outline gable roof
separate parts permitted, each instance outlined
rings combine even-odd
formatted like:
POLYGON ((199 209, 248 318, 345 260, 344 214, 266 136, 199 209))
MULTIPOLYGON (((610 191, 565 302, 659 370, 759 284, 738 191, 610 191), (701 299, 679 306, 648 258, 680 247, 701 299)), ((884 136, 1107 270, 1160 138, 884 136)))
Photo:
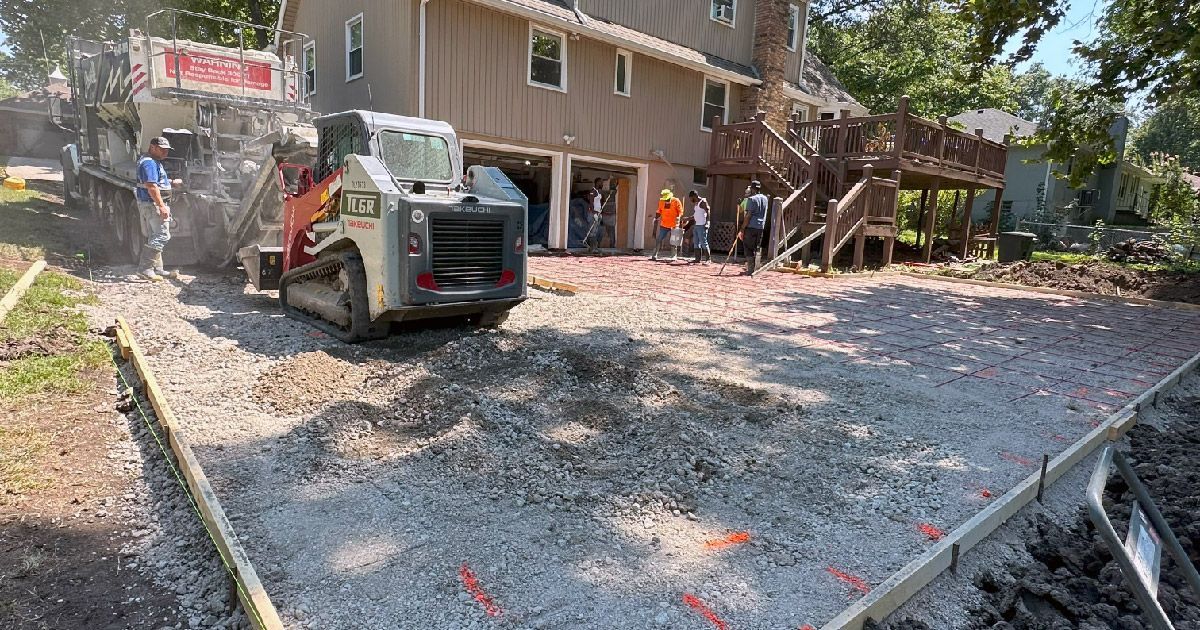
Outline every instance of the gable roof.
POLYGON ((1028 137, 1033 135, 1037 129, 1037 124, 1001 110, 992 108, 985 108, 964 112, 949 118, 950 121, 957 122, 963 125, 969 132, 982 127, 985 138, 998 142, 1002 142, 1005 135, 1010 134, 1015 138, 1028 137))
POLYGON ((805 53, 803 73, 801 77, 801 84, 797 87, 802 91, 810 95, 832 103, 846 103, 858 106, 858 101, 848 91, 844 84, 836 77, 832 71, 823 61, 806 48, 805 53))
MULTIPOLYGON (((467 0, 493 9, 597 39, 648 56, 693 69, 743 85, 756 85, 762 83, 752 68, 614 23, 577 13, 560 0, 467 0)), ((293 30, 303 0, 282 0, 277 28, 289 31, 293 30)))

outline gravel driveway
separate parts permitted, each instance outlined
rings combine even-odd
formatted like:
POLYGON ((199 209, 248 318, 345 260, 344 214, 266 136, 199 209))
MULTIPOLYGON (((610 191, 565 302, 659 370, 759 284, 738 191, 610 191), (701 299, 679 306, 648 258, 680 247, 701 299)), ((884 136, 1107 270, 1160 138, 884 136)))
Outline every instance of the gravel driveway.
POLYGON ((535 260, 535 273, 581 284, 586 290, 574 297, 537 292, 497 331, 413 330, 378 343, 347 347, 281 315, 271 297, 249 293, 236 276, 203 275, 170 286, 128 283, 102 273, 97 326, 122 313, 130 320, 268 590, 291 628, 712 628, 710 616, 739 629, 818 626, 931 544, 931 536, 958 525, 1091 428, 1105 411, 1140 392, 1200 348, 1197 313, 1076 300, 897 276, 828 280, 769 273, 761 279, 714 278, 715 267, 667 267, 632 258, 535 260))

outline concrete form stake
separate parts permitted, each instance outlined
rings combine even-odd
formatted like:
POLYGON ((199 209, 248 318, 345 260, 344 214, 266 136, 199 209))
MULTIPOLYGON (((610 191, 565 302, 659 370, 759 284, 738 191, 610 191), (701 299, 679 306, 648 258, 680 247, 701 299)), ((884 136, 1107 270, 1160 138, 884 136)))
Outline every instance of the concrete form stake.
POLYGON ((958 542, 951 545, 951 554, 950 569, 951 573, 957 576, 957 572, 960 549, 958 542))
POLYGON ((1043 494, 1049 458, 1048 454, 1044 454, 1041 467, 1036 500, 1041 503, 1043 499, 1043 494))

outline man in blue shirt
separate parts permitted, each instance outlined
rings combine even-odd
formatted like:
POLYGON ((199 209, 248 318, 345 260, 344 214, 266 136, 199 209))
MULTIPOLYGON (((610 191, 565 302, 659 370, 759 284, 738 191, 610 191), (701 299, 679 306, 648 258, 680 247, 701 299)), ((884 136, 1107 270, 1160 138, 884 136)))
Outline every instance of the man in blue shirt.
POLYGON ((159 281, 166 277, 174 277, 174 273, 169 274, 164 270, 162 252, 170 238, 170 209, 166 202, 173 184, 178 184, 181 180, 170 180, 161 161, 166 158, 171 148, 168 140, 162 136, 151 139, 146 153, 139 158, 137 164, 138 187, 135 192, 137 204, 143 227, 148 236, 137 267, 139 275, 148 280, 159 281))
POLYGON ((742 202, 745 215, 739 230, 738 237, 742 240, 747 258, 747 275, 752 274, 758 262, 759 248, 765 228, 765 224, 770 201, 768 197, 761 192, 761 182, 756 180, 751 182, 748 190, 749 194, 746 199, 742 202))

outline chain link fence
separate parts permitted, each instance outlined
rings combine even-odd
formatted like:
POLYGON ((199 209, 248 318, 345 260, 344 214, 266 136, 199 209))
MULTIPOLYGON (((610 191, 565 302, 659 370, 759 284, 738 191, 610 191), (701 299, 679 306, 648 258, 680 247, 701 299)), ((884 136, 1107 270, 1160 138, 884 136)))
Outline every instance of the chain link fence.
POLYGON ((1103 251, 1117 244, 1132 239, 1136 241, 1162 241, 1169 245, 1182 256, 1190 260, 1200 260, 1200 225, 1185 226, 1172 229, 1152 226, 1136 227, 1092 226, 1063 223, 1050 223, 1022 220, 1017 223, 1017 230, 1037 234, 1040 248, 1089 252, 1098 250, 1103 251))

